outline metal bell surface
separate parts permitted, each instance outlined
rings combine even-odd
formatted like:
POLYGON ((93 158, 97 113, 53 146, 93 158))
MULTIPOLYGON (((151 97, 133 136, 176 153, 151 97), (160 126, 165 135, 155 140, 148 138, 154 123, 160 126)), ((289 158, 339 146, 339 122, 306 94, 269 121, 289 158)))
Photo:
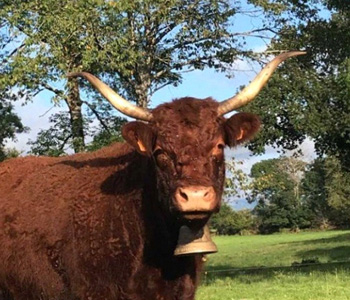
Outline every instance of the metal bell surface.
POLYGON ((214 253, 218 251, 216 246, 211 239, 209 228, 206 224, 204 227, 198 230, 192 229, 187 226, 183 226, 180 228, 178 242, 177 246, 174 252, 174 256, 179 256, 195 254, 205 254, 214 253))

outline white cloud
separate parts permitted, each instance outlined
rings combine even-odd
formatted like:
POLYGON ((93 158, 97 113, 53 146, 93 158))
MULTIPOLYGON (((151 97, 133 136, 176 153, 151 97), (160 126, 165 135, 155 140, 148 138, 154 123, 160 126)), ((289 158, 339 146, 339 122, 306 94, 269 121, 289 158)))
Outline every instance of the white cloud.
POLYGON ((280 154, 277 151, 277 150, 272 147, 266 147, 266 150, 264 154, 260 155, 252 155, 252 152, 248 149, 242 146, 239 146, 239 147, 231 149, 227 148, 225 154, 227 160, 233 158, 238 161, 243 163, 239 165, 239 167, 244 173, 249 174, 252 166, 256 163, 265 160, 279 157, 280 154))
MULTIPOLYGON (((270 146, 266 147, 265 153, 261 155, 252 155, 252 152, 248 149, 242 146, 232 149, 228 148, 225 151, 225 155, 227 160, 232 158, 243 163, 238 167, 247 174, 249 174, 252 166, 260 161, 270 159, 277 158, 281 156, 281 149, 277 149, 270 146)), ((314 142, 308 138, 295 150, 291 151, 286 151, 285 156, 289 157, 297 154, 300 149, 303 154, 298 156, 299 159, 304 161, 308 163, 312 162, 316 157, 314 142)))
POLYGON ((306 161, 304 162, 309 162, 313 161, 316 157, 315 146, 314 142, 311 139, 307 138, 306 139, 296 150, 286 152, 287 156, 293 156, 294 154, 298 155, 298 150, 301 150, 302 155, 299 156, 300 159, 306 161))

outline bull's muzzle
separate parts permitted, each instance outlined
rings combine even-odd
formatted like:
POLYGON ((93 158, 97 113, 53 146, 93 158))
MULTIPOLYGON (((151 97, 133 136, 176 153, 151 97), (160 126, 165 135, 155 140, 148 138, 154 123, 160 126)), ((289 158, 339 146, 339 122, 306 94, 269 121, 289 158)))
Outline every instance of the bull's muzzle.
POLYGON ((180 187, 176 189, 175 195, 175 199, 176 205, 180 211, 185 213, 194 212, 212 212, 215 208, 217 203, 216 198, 216 193, 213 187, 199 186, 189 186, 185 187, 180 187))

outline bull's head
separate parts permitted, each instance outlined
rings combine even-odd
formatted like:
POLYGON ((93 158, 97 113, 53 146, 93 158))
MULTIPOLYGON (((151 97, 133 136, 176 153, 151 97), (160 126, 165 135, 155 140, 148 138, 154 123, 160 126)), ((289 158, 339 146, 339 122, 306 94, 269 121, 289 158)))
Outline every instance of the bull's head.
POLYGON ((158 193, 162 204, 172 212, 180 221, 191 224, 206 222, 211 214, 219 209, 223 189, 225 172, 224 157, 224 147, 236 145, 248 139, 258 130, 260 123, 257 116, 247 113, 237 113, 227 120, 218 114, 219 103, 210 98, 201 100, 193 98, 183 98, 159 106, 152 111, 152 120, 147 124, 140 122, 130 122, 123 127, 122 133, 126 141, 130 144, 140 153, 153 158, 156 168, 158 188, 158 193))
POLYGON ((126 124, 123 128, 122 134, 126 141, 140 153, 152 158, 156 167, 159 200, 180 222, 188 224, 203 224, 207 222, 211 214, 219 209, 224 183, 225 170, 224 161, 224 146, 231 147, 250 139, 258 130, 260 125, 259 118, 253 114, 245 113, 238 113, 227 119, 223 115, 245 105, 253 100, 271 76, 277 66, 287 58, 303 54, 305 53, 296 51, 281 54, 271 61, 256 77, 248 86, 235 96, 220 103, 215 101, 210 98, 202 100, 191 98, 184 98, 161 105, 151 111, 135 106, 118 95, 110 88, 92 75, 84 72, 71 74, 71 76, 81 76, 87 79, 116 109, 129 116, 146 122, 137 121, 126 124))

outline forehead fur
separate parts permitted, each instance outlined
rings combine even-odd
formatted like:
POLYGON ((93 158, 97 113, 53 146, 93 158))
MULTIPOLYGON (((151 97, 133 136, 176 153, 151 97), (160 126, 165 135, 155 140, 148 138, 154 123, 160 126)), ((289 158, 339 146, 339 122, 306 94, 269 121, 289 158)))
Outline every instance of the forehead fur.
POLYGON ((210 98, 203 99, 189 98, 180 98, 182 99, 177 99, 170 103, 163 104, 154 109, 152 113, 153 113, 155 129, 157 131, 158 141, 171 151, 179 152, 175 149, 180 149, 189 145, 200 146, 200 148, 210 147, 218 138, 222 133, 222 124, 224 119, 217 114, 217 111, 219 103, 210 98))

